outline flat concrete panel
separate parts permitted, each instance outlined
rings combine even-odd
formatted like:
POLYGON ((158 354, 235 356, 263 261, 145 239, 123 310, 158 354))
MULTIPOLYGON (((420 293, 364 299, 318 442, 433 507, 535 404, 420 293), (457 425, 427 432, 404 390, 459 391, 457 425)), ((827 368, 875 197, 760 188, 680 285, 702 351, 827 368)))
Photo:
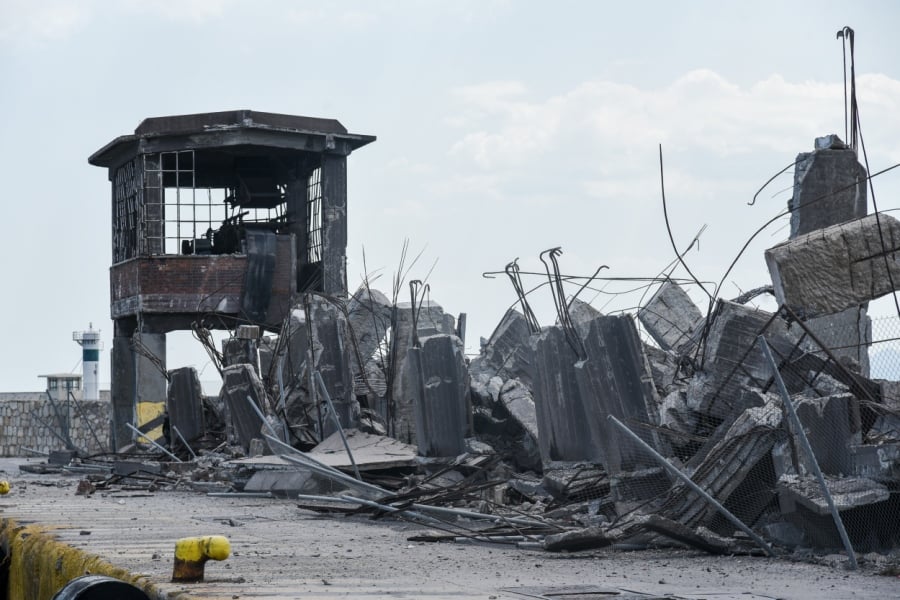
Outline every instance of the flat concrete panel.
POLYGON ((821 229, 780 244, 766 251, 765 256, 777 301, 812 315, 833 314, 862 304, 890 293, 900 284, 900 267, 896 251, 900 246, 900 223, 890 215, 879 214, 821 229))

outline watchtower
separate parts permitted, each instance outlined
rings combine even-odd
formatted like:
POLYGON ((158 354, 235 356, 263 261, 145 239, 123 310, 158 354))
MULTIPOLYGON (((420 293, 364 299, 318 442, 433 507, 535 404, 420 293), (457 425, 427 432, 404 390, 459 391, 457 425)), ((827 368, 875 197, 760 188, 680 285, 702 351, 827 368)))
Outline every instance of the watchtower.
POLYGON ((374 136, 351 134, 336 120, 240 110, 144 119, 132 134, 116 138, 89 157, 90 164, 107 168, 111 185, 112 265, 110 270, 111 316, 115 324, 112 364, 112 392, 116 438, 123 441, 132 437, 127 427, 142 402, 162 403, 166 397, 165 360, 165 333, 177 330, 188 330, 201 321, 209 328, 232 328, 242 323, 277 331, 296 292, 315 291, 346 296, 347 190, 346 157, 353 151, 375 140, 374 136))

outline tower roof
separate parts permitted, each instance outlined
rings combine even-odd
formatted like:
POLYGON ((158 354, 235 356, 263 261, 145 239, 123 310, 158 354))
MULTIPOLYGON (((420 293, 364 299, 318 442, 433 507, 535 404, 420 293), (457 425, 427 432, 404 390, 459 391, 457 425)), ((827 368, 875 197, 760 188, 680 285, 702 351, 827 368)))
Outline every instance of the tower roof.
POLYGON ((259 146, 311 152, 328 152, 346 155, 358 148, 375 140, 375 136, 349 133, 338 120, 245 110, 228 111, 145 118, 131 134, 117 137, 90 156, 87 162, 96 166, 115 168, 138 154, 165 151, 244 146, 259 146))

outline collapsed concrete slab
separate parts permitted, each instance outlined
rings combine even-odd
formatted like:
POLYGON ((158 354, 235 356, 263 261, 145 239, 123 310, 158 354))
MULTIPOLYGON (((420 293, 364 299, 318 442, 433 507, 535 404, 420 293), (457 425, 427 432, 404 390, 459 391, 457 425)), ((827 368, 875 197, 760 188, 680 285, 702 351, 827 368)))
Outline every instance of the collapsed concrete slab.
MULTIPOLYGON (((766 405, 745 410, 728 428, 727 432, 717 444, 702 456, 697 465, 689 465, 692 480, 720 502, 727 505, 727 501, 744 482, 755 474, 760 475, 757 465, 768 456, 779 435, 782 422, 782 411, 779 400, 772 398, 766 405)), ((669 497, 654 511, 673 520, 692 527, 706 522, 716 514, 716 508, 700 499, 696 493, 679 482, 673 489, 669 497)), ((752 523, 772 496, 772 485, 761 484, 750 486, 758 492, 752 507, 744 507, 738 516, 752 523)))
POLYGON ((463 342, 455 335, 434 335, 425 338, 420 347, 409 348, 407 373, 411 380, 406 388, 412 391, 416 422, 416 438, 420 455, 431 457, 451 457, 465 453, 465 438, 469 428, 469 416, 468 395, 469 381, 465 361, 463 342))
POLYGON ((331 435, 310 451, 309 455, 321 464, 350 472, 354 463, 361 472, 381 470, 402 467, 413 467, 416 463, 417 450, 414 446, 408 445, 388 437, 366 433, 355 429, 347 429, 344 441, 337 432, 331 435), (347 446, 353 455, 352 463, 347 453, 347 446))
POLYGON ((900 264, 897 260, 896 252, 900 246, 900 222, 886 214, 877 214, 818 230, 788 241, 766 250, 765 257, 778 302, 814 315, 835 313, 854 307, 892 292, 896 288, 890 284, 900 285, 900 264))
POLYGON ((661 349, 681 352, 690 344, 692 335, 702 322, 703 315, 684 290, 675 282, 665 281, 647 303, 638 310, 638 318, 644 328, 661 349))
POLYGON ((856 153, 835 136, 816 139, 817 150, 798 154, 794 169, 794 184, 793 195, 789 203, 791 214, 790 238, 795 238, 818 229, 863 217, 867 211, 867 180, 865 168, 858 162, 856 153))

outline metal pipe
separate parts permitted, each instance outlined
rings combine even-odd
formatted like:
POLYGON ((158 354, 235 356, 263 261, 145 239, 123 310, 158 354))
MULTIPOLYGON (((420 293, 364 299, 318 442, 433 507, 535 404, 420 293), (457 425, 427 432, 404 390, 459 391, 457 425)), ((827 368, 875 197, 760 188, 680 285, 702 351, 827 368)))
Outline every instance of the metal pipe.
POLYGON ((70 450, 75 450, 76 448, 69 434, 69 426, 68 419, 64 421, 57 404, 48 390, 44 393, 46 393, 48 400, 55 415, 60 428, 60 434, 66 441, 65 443, 70 450))
POLYGON ((340 498, 350 501, 381 510, 394 514, 403 514, 415 520, 434 525, 436 524, 442 527, 447 525, 439 520, 412 510, 406 509, 402 509, 392 506, 383 504, 368 500, 356 498, 351 496, 343 495, 340 498))
POLYGON ((95 431, 90 419, 82 409, 79 402, 72 392, 73 391, 67 391, 68 395, 73 402, 79 414, 82 418, 87 426, 92 436, 96 442, 101 452, 106 452, 106 448, 101 442, 95 431))
POLYGON ((279 402, 276 407, 276 411, 280 411, 285 409, 286 403, 283 379, 283 368, 285 359, 285 355, 283 352, 279 357, 277 369, 277 379, 279 390, 279 402))
POLYGON ((78 453, 79 449, 75 447, 72 443, 60 434, 38 414, 38 412, 32 409, 29 413, 49 431, 52 435, 58 439, 65 445, 67 449, 78 453))
POLYGON ((548 523, 515 517, 507 517, 500 515, 494 515, 458 509, 426 505, 414 503, 410 505, 420 511, 457 516, 473 519, 486 520, 497 522, 502 522, 531 527, 547 527, 548 523))
POLYGON ((179 439, 184 445, 187 448, 193 459, 197 459, 197 456, 192 449, 184 437, 175 425, 172 425, 171 429, 172 429, 179 439))
POLYGON ((22 446, 21 449, 36 455, 43 456, 49 456, 49 453, 22 446))
POLYGON ((300 500, 319 502, 338 502, 348 504, 359 504, 358 502, 347 500, 346 498, 334 496, 311 495, 303 494, 299 494, 293 497, 300 500))
POLYGON ((793 405, 790 395, 778 370, 770 349, 763 336, 758 336, 757 340, 772 370, 775 381, 797 437, 812 466, 812 469, 825 497, 834 522, 844 546, 848 553, 850 570, 856 570, 858 566, 856 556, 840 515, 836 507, 806 434, 793 405))
POLYGON ((771 557, 776 557, 775 553, 772 549, 761 537, 726 508, 712 496, 693 481, 689 477, 674 466, 666 459, 613 415, 608 415, 608 419, 627 435, 647 451, 668 471, 679 479, 717 509, 731 522, 750 537, 771 557))
POLYGON ((329 394, 319 371, 314 371, 314 376, 319 387, 320 391, 328 406, 330 413, 341 439, 354 471, 356 478, 361 481, 361 476, 358 468, 348 443, 338 416, 331 398, 329 394))
POLYGON ((129 428, 139 436, 145 438, 149 443, 169 456, 179 463, 184 462, 165 448, 153 440, 149 438, 146 434, 142 432, 131 424, 126 422, 125 425, 129 428))
POLYGON ((389 492, 378 487, 356 479, 337 470, 311 462, 307 462, 294 456, 286 455, 279 455, 284 459, 292 463, 306 468, 322 475, 328 478, 342 482, 357 489, 366 491, 379 497, 390 495, 389 492))
POLYGON ((261 420, 268 430, 269 430, 273 437, 277 437, 277 434, 274 429, 268 421, 264 415, 254 401, 250 395, 246 396, 246 397, 250 405, 254 411, 261 420))
POLYGON ((311 469, 325 476, 342 481, 357 488, 364 489, 379 496, 388 496, 392 493, 380 487, 361 481, 357 480, 334 468, 324 464, 306 454, 275 438, 264 434, 264 437, 274 444, 287 450, 296 456, 291 456, 283 454, 279 455, 285 460, 311 469), (295 457, 300 456, 303 460, 295 457))

